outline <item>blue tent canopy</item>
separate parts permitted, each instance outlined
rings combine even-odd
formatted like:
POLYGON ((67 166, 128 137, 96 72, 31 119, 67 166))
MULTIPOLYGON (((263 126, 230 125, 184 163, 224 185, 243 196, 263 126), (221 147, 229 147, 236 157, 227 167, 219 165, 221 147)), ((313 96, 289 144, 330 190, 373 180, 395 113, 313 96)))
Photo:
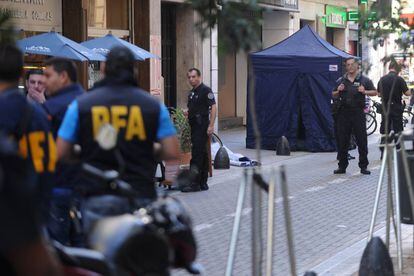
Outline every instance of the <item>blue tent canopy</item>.
MULTIPOLYGON (((335 150, 335 145, 333 131, 333 120, 331 112, 331 93, 336 81, 342 74, 342 68, 343 60, 352 56, 334 47, 324 40, 309 27, 305 27, 286 39, 275 45, 250 55, 255 78, 255 103, 259 127, 262 137, 262 149, 275 149, 277 141, 281 136, 287 136, 292 150, 305 150, 314 152, 335 150)), ((255 148, 255 140, 248 105, 246 148, 255 148)))
POLYGON ((83 42, 80 44, 96 53, 106 56, 111 49, 117 46, 122 46, 128 48, 133 54, 136 60, 142 61, 149 58, 158 58, 157 56, 135 45, 124 40, 114 36, 112 34, 108 34, 103 37, 97 38, 83 42))
POLYGON ((24 53, 44 55, 58 57, 66 58, 74 60, 83 61, 104 61, 105 57, 99 54, 95 53, 87 48, 53 31, 41 34, 23 39, 17 41, 17 45, 24 53))

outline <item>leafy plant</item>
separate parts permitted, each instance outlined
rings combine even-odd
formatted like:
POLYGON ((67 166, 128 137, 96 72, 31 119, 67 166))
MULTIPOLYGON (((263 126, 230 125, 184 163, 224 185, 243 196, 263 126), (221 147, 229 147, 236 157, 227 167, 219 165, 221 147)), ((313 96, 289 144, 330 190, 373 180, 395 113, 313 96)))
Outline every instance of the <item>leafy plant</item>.
POLYGON ((191 143, 191 129, 188 120, 187 116, 183 109, 179 108, 177 108, 172 110, 172 118, 177 131, 179 142, 180 140, 180 147, 182 152, 185 153, 190 152, 192 144, 191 143))
MULTIPOLYGON (((404 52, 412 55, 412 45, 414 41, 414 25, 410 24, 407 18, 402 17, 402 12, 404 5, 407 5, 407 1, 401 0, 397 0, 393 4, 386 5, 381 1, 374 2, 367 5, 360 5, 360 12, 359 25, 364 33, 373 43, 375 49, 380 45, 384 43, 384 39, 387 39, 392 33, 397 35, 395 42, 400 48, 404 52)), ((386 57, 383 62, 388 62, 391 57, 386 57)))
POLYGON ((231 51, 237 52, 241 50, 248 52, 260 46, 261 39, 259 30, 262 24, 261 12, 265 10, 257 5, 257 0, 243 0, 236 2, 224 0, 220 1, 216 0, 187 0, 193 9, 199 13, 199 20, 196 25, 203 39, 209 35, 210 30, 219 24, 224 33, 219 39, 219 50, 224 52, 231 51))

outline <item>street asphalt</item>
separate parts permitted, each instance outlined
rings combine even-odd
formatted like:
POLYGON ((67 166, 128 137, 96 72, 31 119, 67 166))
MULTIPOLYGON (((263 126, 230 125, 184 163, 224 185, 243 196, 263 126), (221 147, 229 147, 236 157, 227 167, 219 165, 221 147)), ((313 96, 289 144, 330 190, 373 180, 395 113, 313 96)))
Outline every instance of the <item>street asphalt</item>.
MULTIPOLYGON (((290 156, 276 156, 275 151, 261 151, 262 159, 262 170, 267 180, 271 169, 286 165, 293 233, 297 275, 301 275, 308 270, 313 270, 322 275, 352 275, 350 271, 328 269, 338 267, 346 254, 356 254, 351 249, 367 237, 380 167, 380 154, 378 149, 379 133, 369 136, 369 156, 371 175, 362 175, 359 171, 357 150, 350 151, 357 159, 351 160, 346 175, 334 175, 333 170, 337 168, 336 153, 324 153, 292 152, 290 156)), ((210 190, 202 192, 190 193, 171 192, 171 195, 181 200, 189 209, 193 222, 198 245, 198 260, 205 269, 204 275, 224 275, 232 230, 238 192, 244 168, 232 167, 228 170, 214 170, 213 177, 209 179, 210 190)), ((233 275, 252 275, 251 254, 251 190, 249 186, 244 205, 233 275)), ((284 221, 283 204, 279 183, 277 181, 275 204, 276 215, 273 269, 273 275, 290 275, 287 240, 284 221)), ((245 128, 221 131, 219 135, 227 147, 250 158, 255 158, 254 150, 245 149, 245 128)), ((376 229, 384 227, 385 215, 384 192, 380 204, 376 229)), ((267 203, 262 204, 264 231, 266 228, 267 203)), ((172 275, 189 275, 182 270, 175 270, 172 275)), ((263 254, 266 248, 266 235, 263 233, 263 254)), ((267 201, 267 195, 263 193, 263 200, 267 201)))

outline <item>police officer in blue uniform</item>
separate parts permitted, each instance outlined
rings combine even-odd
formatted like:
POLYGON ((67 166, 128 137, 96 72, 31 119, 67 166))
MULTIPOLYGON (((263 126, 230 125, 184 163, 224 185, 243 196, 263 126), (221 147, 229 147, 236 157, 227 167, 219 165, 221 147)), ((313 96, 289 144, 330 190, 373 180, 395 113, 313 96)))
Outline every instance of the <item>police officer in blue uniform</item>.
POLYGON ((213 92, 209 87, 202 83, 200 70, 196 68, 190 68, 187 74, 188 79, 190 84, 193 88, 188 95, 188 117, 191 130, 192 154, 192 158, 190 162, 190 170, 194 176, 193 182, 190 186, 182 188, 182 192, 192 192, 209 189, 207 182, 209 169, 209 160, 207 144, 208 136, 212 134, 214 130, 214 125, 216 114, 216 104, 213 92))
MULTIPOLYGON (((42 219, 46 219, 48 214, 52 184, 52 176, 55 171, 56 155, 56 147, 48 120, 46 115, 39 105, 30 103, 26 99, 18 90, 17 85, 20 75, 16 77, 11 75, 17 72, 21 73, 22 66, 17 59, 15 64, 8 65, 5 61, 0 67, 3 72, 3 85, 0 86, 0 129, 11 136, 18 142, 20 153, 26 158, 32 161, 33 168, 35 172, 36 183, 34 188, 36 193, 41 212, 42 219), (19 66, 20 72, 17 68, 13 69, 12 66, 19 66)), ((10 52, 15 55, 21 54, 20 50, 16 53, 10 48, 3 48, 4 52, 10 52)))
MULTIPOLYGON (((123 47, 117 47, 112 49, 108 55, 104 71, 105 79, 91 91, 77 98, 69 107, 59 130, 57 143, 59 160, 70 158, 73 145, 77 143, 81 146, 81 161, 86 162, 101 169, 118 169, 119 165, 111 152, 104 151, 100 148, 95 139, 101 127, 109 122, 118 132, 117 147, 126 164, 122 179, 130 183, 139 195, 137 199, 142 205, 157 198, 154 182, 154 177, 157 163, 154 152, 154 143, 158 142, 161 146, 160 157, 165 160, 178 158, 178 142, 175 129, 170 119, 168 111, 165 106, 154 98, 148 93, 138 88, 134 79, 134 58, 130 50, 123 47)), ((125 212, 124 199, 118 199, 108 195, 92 195, 85 203, 83 208, 87 214, 95 217, 118 214, 125 212)), ((100 189, 95 183, 88 182, 84 187, 87 195, 92 190, 100 189)), ((93 222, 92 219, 84 225, 87 230, 93 222)))
POLYGON ((368 152, 366 126, 366 122, 364 110, 366 96, 376 96, 377 92, 371 80, 364 76, 359 71, 359 66, 358 61, 354 58, 349 58, 345 61, 347 73, 337 81, 336 86, 332 94, 334 98, 339 98, 340 106, 337 113, 338 157, 339 161, 337 170, 334 170, 334 174, 344 174, 348 165, 348 151, 351 135, 354 134, 358 148, 359 156, 359 165, 361 174, 371 174, 367 169, 368 163, 368 152))
POLYGON ((1 138, 1 158, 2 176, 0 180, 0 220, 2 224, 0 228, 0 269, 4 275, 47 275, 60 275, 56 262, 41 237, 40 227, 44 222, 47 213, 51 187, 52 183, 49 179, 55 168, 56 150, 54 141, 46 115, 39 106, 29 103, 23 94, 19 92, 17 86, 23 70, 23 55, 15 46, 0 44, 0 131, 8 138, 1 138), (18 157, 4 156, 4 143, 9 137, 18 148, 19 155, 27 161, 23 164, 16 162, 18 157), (13 272, 6 272, 12 266, 13 272), (27 164, 27 168, 22 167, 27 164))
MULTIPOLYGON (((70 210, 79 200, 75 192, 74 187, 79 181, 79 177, 81 170, 80 164, 66 164, 58 163, 56 168, 55 183, 52 196, 51 215, 48 225, 49 232, 52 238, 65 245, 81 246, 81 238, 78 234, 73 224, 71 225, 70 210)), ((76 67, 72 61, 61 58, 53 58, 46 61, 46 67, 44 72, 46 89, 48 98, 46 102, 42 105, 50 120, 54 137, 57 138, 57 133, 67 109, 70 103, 77 97, 83 94, 84 90, 77 82, 77 72, 76 67)))

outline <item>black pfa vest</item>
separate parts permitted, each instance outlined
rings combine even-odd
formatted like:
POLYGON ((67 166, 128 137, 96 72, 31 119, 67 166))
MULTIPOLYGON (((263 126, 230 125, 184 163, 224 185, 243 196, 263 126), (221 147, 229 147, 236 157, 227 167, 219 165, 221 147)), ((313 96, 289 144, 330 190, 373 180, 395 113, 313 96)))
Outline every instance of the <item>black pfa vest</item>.
POLYGON ((159 123, 160 109, 160 103, 155 99, 145 92, 136 87, 127 85, 111 85, 98 88, 78 98, 80 129, 80 143, 82 150, 82 161, 92 164, 102 169, 118 169, 118 164, 113 153, 101 149, 94 138, 98 131, 102 123, 109 123, 118 130, 118 138, 117 147, 120 151, 126 164, 125 171, 122 176, 122 179, 128 182, 145 198, 154 198, 156 195, 153 179, 155 174, 156 164, 153 153, 153 144, 155 141, 159 123))
POLYGON ((364 86, 366 90, 375 90, 375 88, 370 80, 362 75, 358 74, 352 83, 347 77, 346 79, 346 75, 341 78, 337 81, 337 87, 341 84, 345 84, 345 89, 340 95, 341 106, 346 107, 344 108, 358 109, 362 110, 365 106, 365 95, 357 91, 360 85, 364 86))

